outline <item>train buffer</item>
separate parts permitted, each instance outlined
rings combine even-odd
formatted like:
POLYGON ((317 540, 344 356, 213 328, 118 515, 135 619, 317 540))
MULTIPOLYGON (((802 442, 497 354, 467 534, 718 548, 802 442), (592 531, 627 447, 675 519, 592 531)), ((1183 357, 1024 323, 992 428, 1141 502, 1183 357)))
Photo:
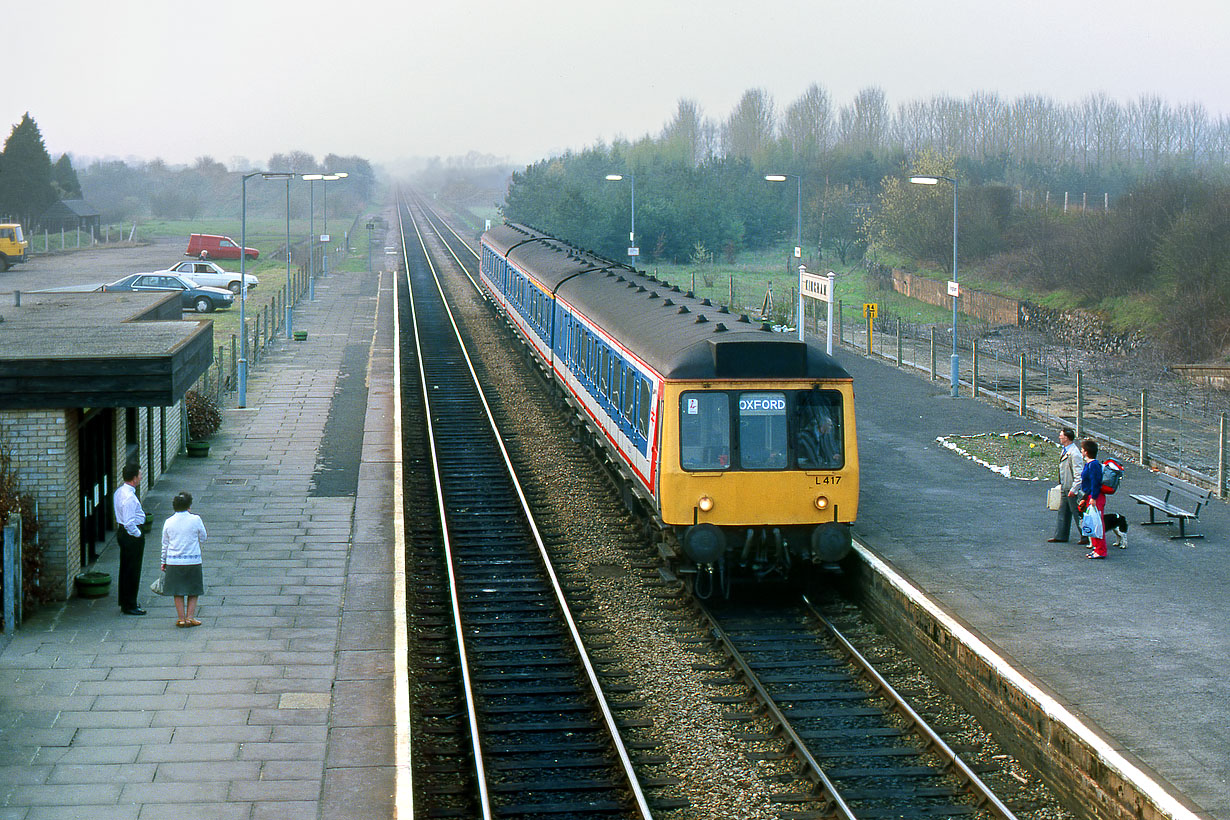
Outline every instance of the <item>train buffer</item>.
POLYGON ((1149 508, 1149 520, 1143 525, 1162 524, 1174 524, 1171 520, 1155 521, 1155 512, 1159 511, 1179 522, 1179 533, 1170 537, 1174 539, 1187 538, 1202 538, 1204 534, 1188 534, 1185 530, 1186 520, 1197 520, 1200 510, 1212 498, 1212 491, 1203 489, 1166 474, 1159 474, 1159 492, 1163 496, 1130 494, 1131 498, 1149 508))

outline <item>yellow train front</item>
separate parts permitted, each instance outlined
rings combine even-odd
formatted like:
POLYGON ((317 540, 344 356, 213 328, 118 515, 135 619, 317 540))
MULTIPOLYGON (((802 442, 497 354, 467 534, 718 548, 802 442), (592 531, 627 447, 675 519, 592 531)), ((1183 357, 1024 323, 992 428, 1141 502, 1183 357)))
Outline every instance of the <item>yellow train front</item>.
POLYGON ((549 374, 624 479, 628 505, 653 522, 677 571, 693 580, 698 595, 727 595, 734 578, 786 579, 808 568, 835 569, 851 552, 850 526, 858 514, 858 462, 852 378, 816 344, 802 342, 640 271, 568 246, 559 240, 523 226, 502 225, 485 232, 480 276, 494 301, 549 374))
POLYGON ((832 359, 800 342, 787 341, 779 336, 739 346, 760 360, 752 369, 759 372, 736 379, 701 381, 666 381, 662 398, 661 447, 658 495, 662 521, 670 527, 670 541, 684 572, 694 572, 697 594, 727 593, 732 580, 743 575, 758 580, 791 577, 808 566, 835 569, 851 552, 850 526, 857 516, 859 485, 852 379, 832 359), (813 359, 809 380, 767 376, 763 371, 806 372, 808 358, 813 359))

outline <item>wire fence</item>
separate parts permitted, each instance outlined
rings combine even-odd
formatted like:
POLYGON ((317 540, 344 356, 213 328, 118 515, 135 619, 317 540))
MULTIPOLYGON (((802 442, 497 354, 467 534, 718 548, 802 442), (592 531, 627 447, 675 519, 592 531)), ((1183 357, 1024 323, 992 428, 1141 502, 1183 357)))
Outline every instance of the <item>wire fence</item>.
MULTIPOLYGON (((969 322, 967 329, 958 324, 958 392, 1000 405, 1053 426, 1074 428, 1079 437, 1094 437, 1127 458, 1154 470, 1166 472, 1214 491, 1221 499, 1227 496, 1227 415, 1230 410, 1230 393, 1210 385, 1199 385, 1147 358, 1112 364, 1020 333, 1001 338, 996 331, 980 334, 969 322)), ((834 310, 834 344, 925 373, 932 380, 951 381, 952 328, 914 322, 882 312, 869 319, 861 306, 847 306, 839 301, 834 310)), ((818 314, 807 322, 807 329, 818 335, 828 331, 818 314)))

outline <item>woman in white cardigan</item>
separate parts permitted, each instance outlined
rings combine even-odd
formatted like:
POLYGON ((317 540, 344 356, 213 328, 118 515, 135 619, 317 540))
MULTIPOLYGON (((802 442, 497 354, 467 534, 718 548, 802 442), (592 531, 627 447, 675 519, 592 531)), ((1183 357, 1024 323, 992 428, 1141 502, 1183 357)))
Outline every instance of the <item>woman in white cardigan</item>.
POLYGON ((201 542, 206 540, 207 534, 201 518, 190 512, 192 494, 181 491, 172 501, 174 514, 163 524, 161 562, 165 574, 163 595, 173 595, 178 617, 176 627, 183 628, 199 626, 201 622, 194 617, 198 598, 204 592, 202 566, 201 542))

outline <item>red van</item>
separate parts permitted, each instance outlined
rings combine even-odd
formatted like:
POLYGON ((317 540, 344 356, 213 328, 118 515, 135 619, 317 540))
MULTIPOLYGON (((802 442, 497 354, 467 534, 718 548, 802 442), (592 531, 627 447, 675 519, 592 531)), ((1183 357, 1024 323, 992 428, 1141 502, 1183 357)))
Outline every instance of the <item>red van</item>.
MULTIPOLYGON (((241 250, 238 243, 226 236, 198 234, 191 234, 185 255, 205 259, 239 259, 241 250)), ((255 259, 259 257, 259 250, 249 247, 242 250, 247 259, 255 259)))

